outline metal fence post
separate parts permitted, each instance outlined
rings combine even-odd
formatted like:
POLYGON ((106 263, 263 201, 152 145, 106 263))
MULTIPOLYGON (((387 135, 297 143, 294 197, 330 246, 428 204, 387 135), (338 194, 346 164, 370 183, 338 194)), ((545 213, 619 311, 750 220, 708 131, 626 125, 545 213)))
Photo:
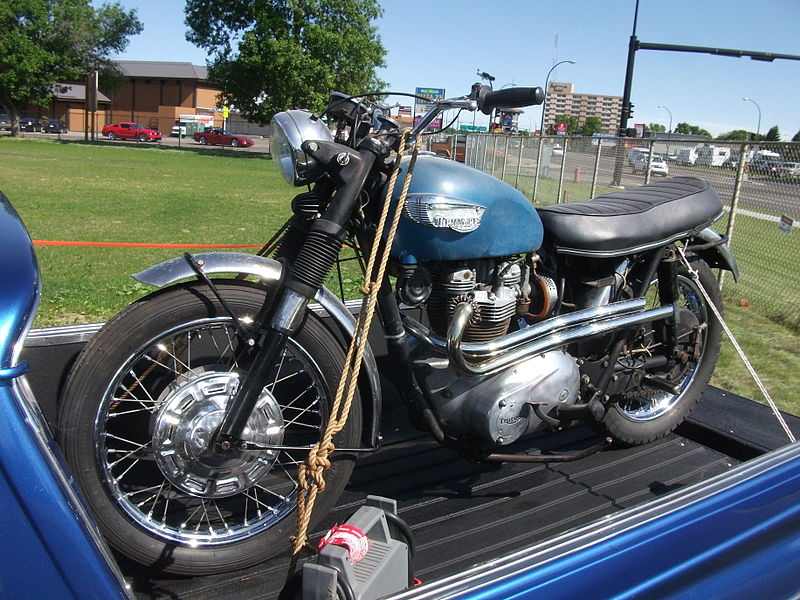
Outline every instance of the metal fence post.
POLYGON ((515 181, 515 188, 519 189, 519 181, 521 170, 521 165, 523 150, 524 142, 526 138, 520 137, 519 139, 519 143, 518 162, 515 181))
POLYGON ((541 172, 540 166, 542 154, 543 142, 543 136, 539 135, 539 140, 537 156, 536 165, 534 175, 534 182, 532 194, 532 202, 536 203, 537 199, 537 195, 540 172, 541 172))
MULTIPOLYGON (((734 228, 736 214, 738 207, 741 187, 743 180, 746 161, 746 156, 749 151, 749 145, 745 143, 740 146, 740 152, 731 200, 730 212, 726 229, 726 234, 729 246, 731 245, 731 241, 734 228)), ((721 268, 717 279, 721 287, 723 283, 725 271, 721 268)))
POLYGON ((504 150, 503 165, 500 179, 505 182, 506 169, 508 157, 508 153, 510 138, 510 136, 506 136, 505 146, 504 150))
POLYGON ((565 137, 564 140, 563 151, 561 159, 560 171, 559 178, 558 186, 556 203, 562 203, 562 193, 566 160, 569 139, 565 137))
POLYGON ((602 146, 602 138, 597 138, 598 146, 596 154, 594 167, 591 188, 590 195, 590 199, 595 197, 598 177, 602 146))
POLYGON ((492 151, 490 176, 494 176, 495 165, 495 161, 497 153, 497 134, 492 134, 493 140, 492 151))

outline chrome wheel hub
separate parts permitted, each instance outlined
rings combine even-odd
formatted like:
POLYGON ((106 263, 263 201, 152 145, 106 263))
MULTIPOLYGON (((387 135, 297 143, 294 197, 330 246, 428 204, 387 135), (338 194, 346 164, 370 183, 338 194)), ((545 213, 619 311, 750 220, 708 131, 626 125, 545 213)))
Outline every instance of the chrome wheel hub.
MULTIPOLYGON (((189 494, 206 498, 221 498, 239 493, 251 487, 270 471, 278 456, 278 451, 264 450, 260 452, 234 450, 224 455, 217 455, 209 450, 209 442, 223 418, 227 401, 234 395, 239 386, 239 372, 219 372, 211 367, 182 376, 164 390, 157 402, 159 409, 155 417, 152 442, 156 461, 165 478, 177 488, 189 494)), ((242 435, 245 441, 256 446, 281 445, 285 426, 279 405, 273 395, 265 388, 261 395, 242 435)))

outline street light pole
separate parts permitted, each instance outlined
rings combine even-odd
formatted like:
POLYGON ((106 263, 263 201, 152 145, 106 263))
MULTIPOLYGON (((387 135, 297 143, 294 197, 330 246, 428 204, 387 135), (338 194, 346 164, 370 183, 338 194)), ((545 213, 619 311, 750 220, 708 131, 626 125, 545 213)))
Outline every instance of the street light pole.
POLYGON ((553 65, 546 75, 545 84, 544 86, 545 94, 544 100, 542 104, 542 111, 540 125, 540 136, 544 135, 543 134, 543 128, 547 98, 548 92, 549 92, 548 88, 549 78, 552 73, 559 65, 567 63, 572 64, 576 64, 575 61, 567 60, 563 60, 553 65))
POLYGON ((542 110, 540 122, 540 131, 538 152, 532 197, 532 201, 536 203, 536 196, 538 189, 538 185, 540 170, 540 166, 542 153, 544 121, 547 98, 549 91, 548 87, 549 83, 549 78, 551 74, 559 65, 567 63, 572 64, 576 64, 576 61, 568 60, 563 60, 553 65, 546 75, 544 88, 545 92, 544 100, 542 104, 542 110))
POLYGON ((759 105, 756 101, 751 98, 747 97, 743 97, 742 100, 752 102, 756 107, 758 111, 758 119, 756 136, 756 140, 758 139, 760 132, 761 114, 761 110, 759 105))

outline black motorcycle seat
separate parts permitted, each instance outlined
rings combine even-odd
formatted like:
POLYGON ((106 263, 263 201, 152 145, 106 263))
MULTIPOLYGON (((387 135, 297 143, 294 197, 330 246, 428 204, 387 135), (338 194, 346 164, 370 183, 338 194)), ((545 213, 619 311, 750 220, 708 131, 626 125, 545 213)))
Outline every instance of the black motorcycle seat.
POLYGON ((569 203, 537 208, 543 224, 546 238, 562 252, 583 255, 614 256, 659 246, 699 231, 711 224, 722 213, 722 201, 708 182, 694 177, 676 177, 635 188, 603 195, 588 201, 569 203))

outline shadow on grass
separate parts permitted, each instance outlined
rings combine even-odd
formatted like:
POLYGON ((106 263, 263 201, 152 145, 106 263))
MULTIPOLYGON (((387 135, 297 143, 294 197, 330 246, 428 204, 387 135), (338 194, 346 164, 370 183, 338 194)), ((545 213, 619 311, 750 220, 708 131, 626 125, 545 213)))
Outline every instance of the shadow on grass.
POLYGON ((198 145, 194 146, 179 146, 165 145, 149 142, 96 140, 54 139, 53 141, 63 144, 68 144, 101 147, 112 145, 116 147, 139 147, 150 150, 169 151, 190 152, 205 156, 221 156, 240 159, 264 159, 271 160, 271 154, 267 152, 255 151, 246 149, 198 145))

